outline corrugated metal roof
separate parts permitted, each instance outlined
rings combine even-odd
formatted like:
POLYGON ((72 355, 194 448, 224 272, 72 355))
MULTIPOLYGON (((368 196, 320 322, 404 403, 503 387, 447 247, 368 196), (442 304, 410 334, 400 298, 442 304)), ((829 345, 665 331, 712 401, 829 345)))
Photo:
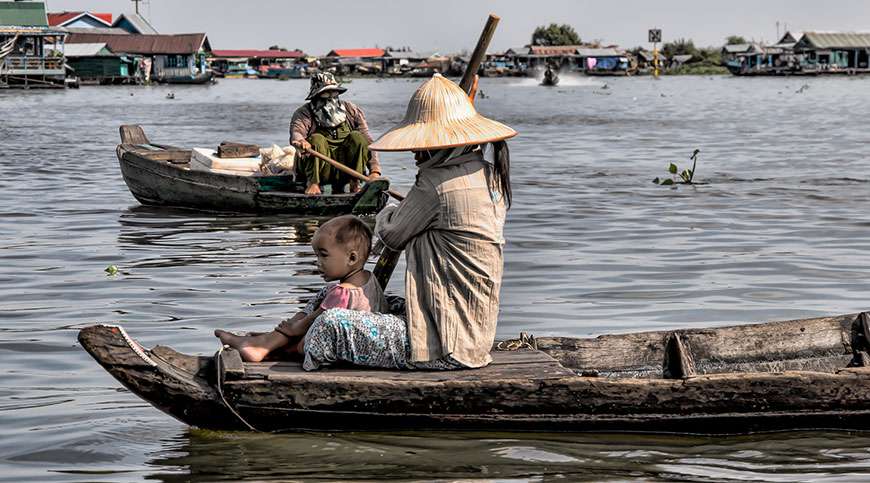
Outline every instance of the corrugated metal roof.
POLYGON ((803 37, 797 43, 796 48, 807 47, 824 48, 870 48, 870 33, 846 32, 805 32, 803 37))
POLYGON ((400 59, 427 59, 436 53, 425 53, 410 51, 385 51, 384 56, 385 57, 400 59))
POLYGON ((44 2, 24 2, 0 1, 0 25, 9 26, 38 26, 47 27, 48 23, 44 2))
POLYGON ((723 46, 723 50, 728 53, 735 54, 752 52, 756 51, 760 52, 761 50, 756 44, 750 43, 743 43, 739 44, 730 44, 723 46))
POLYGON ((335 57, 361 58, 372 57, 382 57, 385 52, 383 49, 375 48, 359 48, 357 49, 336 49, 329 52, 326 56, 335 57))
POLYGON ((213 50, 211 53, 212 57, 227 58, 269 58, 276 59, 299 58, 303 57, 305 53, 300 50, 287 51, 275 50, 264 50, 249 49, 245 50, 213 50))
POLYGON ((624 56, 624 53, 619 50, 615 48, 577 48, 577 54, 582 57, 617 57, 624 56))
POLYGON ((121 15, 113 22, 112 27, 117 27, 125 20, 131 24, 132 24, 135 29, 137 34, 147 34, 151 35, 158 34, 158 31, 142 16, 136 13, 126 13, 121 15))
POLYGON ((574 45, 564 45, 560 46, 530 46, 529 53, 533 55, 575 55, 577 50, 582 46, 574 45))
POLYGON ((790 31, 786 31, 784 35, 780 38, 777 44, 785 44, 789 43, 794 44, 803 36, 803 32, 797 32, 793 33, 790 31))
POLYGON ((142 54, 146 55, 165 54, 193 54, 202 49, 210 52, 210 46, 205 33, 165 35, 124 35, 89 33, 70 33, 65 43, 93 43, 104 42, 110 50, 115 53, 142 54))
MULTIPOLYGON (((65 44, 64 49, 64 55, 67 57, 91 57, 98 56, 102 50, 106 48, 106 43, 92 43, 70 44, 65 44)), ((102 55, 111 55, 111 53, 105 53, 102 55)))
POLYGON ((97 33, 97 34, 116 35, 131 35, 128 31, 118 28, 98 28, 76 27, 57 27, 58 30, 70 33, 92 34, 97 33))

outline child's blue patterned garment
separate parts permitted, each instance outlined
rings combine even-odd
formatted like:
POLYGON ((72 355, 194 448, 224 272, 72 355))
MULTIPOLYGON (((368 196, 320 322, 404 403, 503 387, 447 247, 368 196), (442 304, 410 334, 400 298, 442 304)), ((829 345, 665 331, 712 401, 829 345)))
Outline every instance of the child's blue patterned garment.
MULTIPOLYGON (((363 366, 382 368, 412 370, 416 369, 431 370, 441 370, 460 369, 465 367, 451 359, 431 361, 426 363, 409 363, 410 346, 407 334, 407 325, 404 319, 396 315, 375 313, 344 309, 329 309, 314 321, 306 334, 304 346, 305 356, 303 366, 304 370, 314 370, 326 365, 341 361, 363 366)), ((392 301, 391 305, 399 305, 392 301)))

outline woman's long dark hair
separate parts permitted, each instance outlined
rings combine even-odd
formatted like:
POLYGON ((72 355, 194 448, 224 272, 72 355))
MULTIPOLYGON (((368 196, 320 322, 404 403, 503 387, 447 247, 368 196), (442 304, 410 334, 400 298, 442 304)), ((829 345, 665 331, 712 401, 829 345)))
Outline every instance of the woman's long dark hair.
POLYGON ((507 208, 510 209, 512 202, 512 192, 510 178, 510 158, 509 149, 506 141, 502 140, 493 143, 494 155, 494 170, 498 188, 504 197, 507 208))

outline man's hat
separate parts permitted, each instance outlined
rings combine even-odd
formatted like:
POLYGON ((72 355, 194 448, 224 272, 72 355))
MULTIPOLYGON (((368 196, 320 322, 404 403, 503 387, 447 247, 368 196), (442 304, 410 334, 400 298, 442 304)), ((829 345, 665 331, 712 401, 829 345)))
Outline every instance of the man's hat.
POLYGON ((310 91, 305 100, 311 100, 321 93, 330 90, 334 90, 343 93, 347 91, 347 89, 341 86, 336 80, 333 74, 329 72, 317 72, 310 77, 310 91))
POLYGON ((403 121, 369 145, 369 149, 377 151, 405 151, 430 150, 469 145, 483 144, 503 140, 514 136, 518 133, 508 126, 480 115, 475 109, 468 96, 458 85, 436 73, 415 92, 410 101, 403 121))

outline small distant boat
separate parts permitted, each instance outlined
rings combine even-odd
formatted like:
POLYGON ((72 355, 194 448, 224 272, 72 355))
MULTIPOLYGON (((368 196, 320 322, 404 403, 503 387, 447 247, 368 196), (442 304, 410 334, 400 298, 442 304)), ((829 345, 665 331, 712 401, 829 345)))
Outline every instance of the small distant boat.
POLYGON ((263 431, 342 430, 412 430, 441 429, 507 431, 620 431, 709 434, 824 428, 854 430, 870 430, 870 314, 865 313, 728 327, 605 335, 595 338, 529 337, 499 342, 492 353, 493 363, 482 369, 451 371, 396 371, 337 366, 311 372, 303 371, 299 362, 283 361, 244 363, 234 349, 220 349, 214 357, 182 354, 164 346, 144 348, 119 326, 97 325, 82 329, 77 337, 83 348, 124 386, 157 408, 191 426, 213 429, 255 429, 263 431))
POLYGON ((290 65, 273 64, 269 65, 265 65, 260 67, 256 74, 258 78, 286 80, 289 79, 299 79, 307 77, 305 68, 298 65, 290 65))
POLYGON ((236 161, 228 160, 226 165, 207 166, 197 161, 202 158, 201 149, 188 149, 150 143, 140 125, 125 125, 120 127, 121 141, 116 150, 123 178, 134 197, 144 205, 168 206, 209 211, 240 212, 274 212, 323 216, 343 214, 369 214, 379 212, 386 204, 389 181, 383 177, 364 185, 361 192, 350 194, 305 195, 305 184, 294 181, 293 176, 260 176, 255 173, 259 163, 258 158, 236 161))
POLYGON ((557 86, 559 82, 559 78, 557 73, 549 68, 545 72, 541 84, 543 86, 557 86))

